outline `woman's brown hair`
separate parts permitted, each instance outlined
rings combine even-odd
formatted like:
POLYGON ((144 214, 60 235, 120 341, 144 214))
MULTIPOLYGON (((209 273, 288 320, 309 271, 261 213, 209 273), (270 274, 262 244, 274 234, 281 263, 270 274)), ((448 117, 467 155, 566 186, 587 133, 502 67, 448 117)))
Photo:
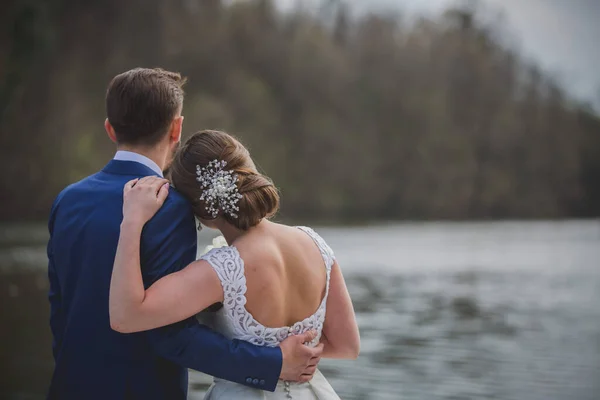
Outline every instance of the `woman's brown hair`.
POLYGON ((237 184, 239 192, 242 196, 238 204, 238 218, 232 217, 228 214, 221 212, 220 216, 239 229, 246 230, 258 224, 262 219, 273 216, 279 209, 280 199, 278 191, 271 180, 258 172, 247 149, 234 137, 224 132, 211 130, 205 130, 193 134, 178 151, 170 168, 170 174, 174 187, 186 197, 192 204, 195 215, 199 218, 209 220, 213 218, 207 211, 205 202, 198 199, 202 196, 202 189, 196 178, 196 166, 205 167, 213 160, 226 161, 225 170, 233 170, 238 178, 237 184))

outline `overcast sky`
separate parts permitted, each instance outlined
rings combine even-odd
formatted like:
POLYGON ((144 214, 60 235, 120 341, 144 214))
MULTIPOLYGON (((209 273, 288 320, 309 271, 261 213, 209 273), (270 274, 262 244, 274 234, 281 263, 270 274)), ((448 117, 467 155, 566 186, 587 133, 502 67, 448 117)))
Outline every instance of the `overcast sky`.
MULTIPOLYGON (((567 90, 576 98, 591 101, 600 107, 600 0, 479 0, 485 5, 489 5, 493 9, 503 12, 507 25, 506 30, 511 33, 511 42, 518 45, 522 54, 535 61, 545 70, 560 78, 567 90)), ((452 4, 456 4, 457 0, 346 0, 354 10, 381 9, 397 9, 411 15, 422 13, 439 13, 452 4)), ((297 0, 277 0, 281 5, 288 6, 297 2, 297 0)))

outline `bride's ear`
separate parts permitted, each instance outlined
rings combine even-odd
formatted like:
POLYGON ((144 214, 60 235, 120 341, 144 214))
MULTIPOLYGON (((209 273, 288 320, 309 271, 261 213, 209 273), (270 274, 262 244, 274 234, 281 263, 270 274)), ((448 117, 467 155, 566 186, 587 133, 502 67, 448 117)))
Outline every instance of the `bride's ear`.
POLYGON ((176 143, 180 142, 182 133, 182 129, 183 121, 184 117, 180 115, 175 118, 172 123, 170 132, 169 133, 170 139, 172 143, 176 143))
POLYGON ((117 143, 117 139, 116 134, 114 129, 107 118, 105 120, 104 126, 108 136, 113 143, 117 143))

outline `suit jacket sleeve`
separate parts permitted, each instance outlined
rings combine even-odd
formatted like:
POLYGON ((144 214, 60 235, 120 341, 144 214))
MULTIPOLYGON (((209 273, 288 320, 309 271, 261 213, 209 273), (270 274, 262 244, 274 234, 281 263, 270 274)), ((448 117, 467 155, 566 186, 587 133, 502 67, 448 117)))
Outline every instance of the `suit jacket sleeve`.
POLYGON ((62 301, 61 290, 54 260, 54 253, 52 240, 53 236, 54 224, 60 195, 52 206, 48 226, 50 236, 47 247, 48 265, 49 291, 48 297, 50 304, 50 324, 52 335, 52 349, 54 358, 56 359, 62 340, 64 329, 64 320, 62 308, 62 301))
MULTIPOLYGON (((180 365, 200 371, 213 376, 259 389, 274 391, 282 367, 282 357, 280 348, 259 347, 243 341, 229 340, 220 334, 200 324, 193 317, 172 325, 152 330, 145 333, 156 353, 165 358, 180 365)), ((195 260, 197 244, 195 221, 189 204, 173 189, 167 200, 159 212, 145 227, 142 235, 141 254, 143 279, 147 287, 163 276, 181 269, 195 260)))

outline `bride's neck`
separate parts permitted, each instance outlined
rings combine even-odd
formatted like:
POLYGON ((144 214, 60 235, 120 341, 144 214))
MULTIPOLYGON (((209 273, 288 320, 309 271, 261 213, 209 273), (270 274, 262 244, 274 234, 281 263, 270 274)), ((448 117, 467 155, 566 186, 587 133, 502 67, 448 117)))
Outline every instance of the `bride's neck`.
POLYGON ((223 220, 219 222, 217 227, 221 232, 221 233, 229 245, 231 246, 233 242, 234 242, 242 236, 246 234, 250 231, 261 227, 268 223, 267 219, 263 219, 260 223, 246 231, 242 230, 223 220))

